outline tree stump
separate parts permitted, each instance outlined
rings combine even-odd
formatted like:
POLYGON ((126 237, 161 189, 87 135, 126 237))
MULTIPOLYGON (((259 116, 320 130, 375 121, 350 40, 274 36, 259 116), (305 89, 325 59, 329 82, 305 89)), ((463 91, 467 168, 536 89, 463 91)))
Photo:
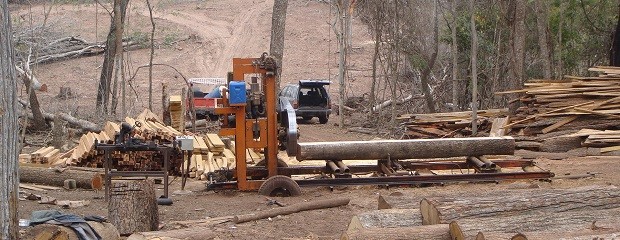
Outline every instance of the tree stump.
POLYGON ((111 184, 110 195, 108 206, 108 217, 110 222, 116 226, 122 236, 131 234, 137 232, 153 231, 158 229, 159 221, 158 206, 153 182, 149 180, 141 180, 139 181, 115 181, 111 184))

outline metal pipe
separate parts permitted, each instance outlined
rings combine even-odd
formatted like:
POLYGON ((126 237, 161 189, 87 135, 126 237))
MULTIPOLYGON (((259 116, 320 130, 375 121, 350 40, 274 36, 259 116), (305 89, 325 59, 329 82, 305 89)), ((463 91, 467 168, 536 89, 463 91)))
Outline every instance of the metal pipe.
POLYGON ((489 160, 484 156, 478 156, 477 158, 479 159, 486 164, 487 168, 494 169, 498 166, 497 165, 489 160))
POLYGON ((408 140, 389 140, 367 141, 321 142, 299 143, 297 158, 298 161, 309 160, 367 160, 392 159, 414 159, 443 158, 469 156, 492 155, 510 155, 514 154, 515 142, 512 137, 479 137, 475 138, 424 139, 408 140))
POLYGON ((350 171, 349 167, 345 165, 342 161, 334 161, 341 171, 345 173, 350 173, 350 171))
POLYGON ((468 162, 474 165, 479 169, 487 169, 486 164, 476 157, 472 156, 468 156, 467 159, 468 162))
POLYGON ((331 169, 333 173, 341 173, 341 169, 332 161, 326 161, 327 166, 331 169))

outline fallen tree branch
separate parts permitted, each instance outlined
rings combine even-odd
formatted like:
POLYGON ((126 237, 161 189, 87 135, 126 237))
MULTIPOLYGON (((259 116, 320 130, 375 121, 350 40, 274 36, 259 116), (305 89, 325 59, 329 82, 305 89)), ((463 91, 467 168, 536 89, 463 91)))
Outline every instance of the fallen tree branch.
MULTIPOLYGON (((67 122, 72 125, 80 128, 83 130, 99 133, 102 130, 100 126, 95 123, 85 120, 76 118, 69 115, 65 113, 59 113, 59 117, 67 122)), ((41 111, 46 121, 53 121, 56 115, 42 111, 41 111)), ((29 107, 29 104, 25 101, 19 98, 18 97, 18 102, 23 106, 25 107, 29 107)), ((32 118, 32 114, 28 113, 28 117, 32 118)))
MULTIPOLYGON (((390 99, 380 104, 376 105, 372 108, 372 111, 375 112, 380 111, 381 109, 391 105, 394 101, 390 99)), ((406 102, 410 101, 414 99, 419 99, 423 97, 422 95, 415 95, 417 96, 412 95, 408 95, 407 97, 400 99, 395 102, 395 104, 402 104, 406 102)))
POLYGON ((350 202, 350 198, 339 198, 335 199, 328 199, 302 203, 296 204, 290 206, 277 208, 262 212, 251 214, 238 215, 234 217, 234 222, 237 224, 257 220, 266 218, 273 217, 280 215, 286 215, 294 213, 303 211, 320 209, 336 207, 346 205, 350 202))

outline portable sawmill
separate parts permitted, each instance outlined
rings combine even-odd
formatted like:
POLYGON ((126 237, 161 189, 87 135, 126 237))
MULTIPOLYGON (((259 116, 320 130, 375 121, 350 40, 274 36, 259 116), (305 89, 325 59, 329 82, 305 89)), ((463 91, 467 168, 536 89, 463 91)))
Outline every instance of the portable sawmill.
POLYGON ((277 99, 276 74, 278 67, 274 58, 264 53, 260 58, 233 58, 233 71, 229 74, 227 87, 222 94, 223 106, 216 108, 215 113, 219 116, 221 127, 218 135, 231 137, 235 142, 235 169, 219 169, 210 174, 207 185, 210 190, 224 189, 257 190, 264 195, 299 195, 301 186, 372 185, 404 185, 428 183, 493 181, 509 179, 546 179, 554 176, 552 172, 542 170, 532 171, 535 162, 528 160, 490 160, 486 155, 513 155, 516 141, 510 137, 481 137, 442 139, 321 142, 297 143, 298 135, 295 111, 288 101, 277 99), (319 166, 285 166, 277 157, 279 150, 285 150, 289 156, 296 156, 298 161, 311 160, 325 161, 319 166), (250 166, 246 161, 246 149, 263 149, 265 166, 250 166), (377 160, 377 164, 357 165, 345 165, 346 160, 377 160), (311 174, 322 176, 321 178, 293 180, 290 176, 311 174), (506 168, 516 169, 519 171, 501 171, 506 168), (362 173, 367 177, 359 177, 362 173))

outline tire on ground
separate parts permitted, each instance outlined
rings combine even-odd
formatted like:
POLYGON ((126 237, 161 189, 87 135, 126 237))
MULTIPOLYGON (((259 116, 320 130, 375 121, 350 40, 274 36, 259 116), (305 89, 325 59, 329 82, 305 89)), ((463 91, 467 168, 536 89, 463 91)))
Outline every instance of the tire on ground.
POLYGON ((282 196, 286 197, 291 196, 297 196, 301 194, 301 189, 297 183, 294 180, 287 176, 281 175, 277 175, 269 178, 261 185, 258 191, 260 195, 269 196, 282 196))

